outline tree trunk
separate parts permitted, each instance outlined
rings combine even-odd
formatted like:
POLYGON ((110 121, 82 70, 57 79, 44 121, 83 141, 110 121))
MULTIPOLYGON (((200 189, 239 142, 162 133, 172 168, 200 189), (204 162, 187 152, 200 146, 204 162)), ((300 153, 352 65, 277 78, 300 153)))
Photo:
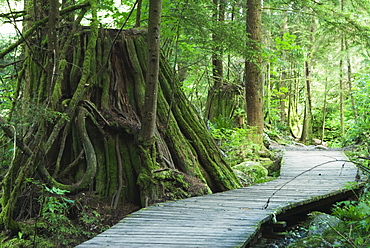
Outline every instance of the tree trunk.
POLYGON ((262 137, 264 125, 263 108, 263 102, 262 89, 263 85, 262 68, 261 41, 261 0, 247 0, 247 27, 246 31, 249 36, 252 49, 254 51, 254 55, 250 58, 246 60, 245 68, 246 86, 246 102, 247 122, 250 127, 255 128, 255 141, 262 144, 262 137))
POLYGON ((323 102, 322 117, 321 135, 320 136, 321 144, 323 144, 325 136, 325 126, 326 122, 327 108, 327 103, 328 85, 328 80, 326 77, 325 81, 324 96, 323 102))
MULTIPOLYGON (((344 122, 344 110, 345 92, 344 81, 343 62, 343 58, 341 58, 339 62, 339 99, 340 120, 340 126, 341 136, 344 137, 344 129, 345 131, 344 122)), ((341 37, 341 51, 342 55, 344 51, 344 39, 345 38, 341 37)))
POLYGON ((141 25, 141 16, 142 4, 142 0, 137 0, 136 15, 135 24, 135 28, 139 28, 141 25))
MULTIPOLYGON (((31 124, 26 129, 21 125, 16 127, 23 130, 21 143, 31 150, 29 154, 18 152, 14 164, 9 170, 4 180, 0 220, 5 229, 17 229, 13 221, 18 197, 25 187, 25 178, 39 178, 49 185, 75 193, 80 191, 91 190, 116 205, 129 202, 144 206, 155 202, 221 191, 239 187, 240 183, 229 166, 225 161, 205 125, 181 90, 173 70, 164 57, 160 58, 158 98, 156 125, 154 130, 155 144, 154 163, 149 166, 145 163, 148 154, 139 147, 138 140, 144 114, 146 61, 147 55, 146 31, 128 30, 117 35, 117 30, 99 30, 96 20, 96 6, 92 5, 92 25, 88 30, 77 25, 58 29, 60 51, 58 61, 59 72, 52 94, 48 93, 49 86, 46 81, 49 72, 44 70, 47 60, 47 53, 42 46, 36 46, 32 52, 36 57, 29 52, 24 64, 26 83, 16 109, 23 111, 14 113, 14 117, 27 116, 35 118, 26 121, 31 124)), ((39 41, 32 36, 30 43, 39 41)))
POLYGON ((237 108, 238 96, 238 87, 231 85, 224 81, 223 58, 223 49, 221 45, 222 41, 217 29, 220 26, 222 26, 225 18, 225 0, 213 0, 213 15, 214 29, 212 35, 213 44, 212 51, 212 85, 209 90, 205 110, 205 118, 217 126, 221 126, 225 127, 223 122, 227 122, 232 125, 232 118, 236 108, 237 108))
MULTIPOLYGON (((288 126, 286 120, 286 110, 287 90, 286 92, 287 87, 288 67, 284 65, 282 67, 281 80, 279 85, 280 99, 280 122, 282 126, 288 126)), ((283 35, 289 32, 288 25, 288 19, 286 11, 284 14, 283 31, 283 35)), ((285 52, 283 52, 282 57, 283 62, 284 61, 288 61, 287 56, 285 52)))
POLYGON ((348 88, 350 92, 349 91, 349 96, 351 100, 351 105, 354 116, 355 121, 357 122, 358 120, 358 116, 356 108, 356 103, 354 98, 352 92, 351 93, 353 87, 352 84, 352 66, 350 53, 347 39, 345 39, 345 45, 347 61, 347 72, 348 88))
MULTIPOLYGON (((296 138, 300 137, 301 133, 301 124, 300 119, 298 114, 299 90, 299 86, 300 82, 299 77, 299 72, 295 69, 297 68, 291 68, 292 72, 292 77, 294 78, 293 82, 289 84, 288 103, 288 111, 287 122, 289 126, 289 130, 291 134, 294 138, 296 138)), ((292 64, 291 67, 295 67, 292 64)))
POLYGON ((310 28, 310 39, 312 50, 311 52, 307 54, 305 64, 304 62, 305 80, 305 101, 304 116, 302 132, 301 138, 300 140, 304 143, 311 144, 313 141, 313 130, 312 126, 313 118, 312 112, 311 89, 311 80, 312 64, 315 51, 315 45, 314 47, 315 42, 316 24, 316 20, 313 20, 313 22, 310 28))
MULTIPOLYGON (((310 78, 311 68, 310 61, 306 61, 305 64, 305 80, 306 84, 305 91, 305 100, 304 117, 302 134, 301 138, 301 142, 311 144, 312 142, 312 113, 311 92, 311 83, 310 78)), ((310 57, 309 55, 308 58, 310 57)))
MULTIPOLYGON (((139 133, 139 147, 141 151, 141 155, 143 167, 146 167, 147 171, 144 170, 140 176, 151 177, 151 171, 156 169, 156 159, 157 147, 155 147, 155 135, 158 131, 156 125, 157 121, 157 106, 158 96, 159 72, 160 50, 160 27, 162 7, 162 0, 149 0, 149 20, 147 40, 147 62, 145 86, 145 93, 143 111, 141 118, 141 122, 142 124, 139 133)), ((154 192, 156 192, 156 187, 155 183, 145 182, 145 187, 142 187, 142 193, 146 196, 142 197, 142 204, 148 205, 148 202, 154 192), (143 198, 145 198, 145 202, 144 204, 143 198)))
POLYGON ((234 84, 222 84, 217 87, 210 90, 207 100, 206 111, 206 118, 209 120, 217 127, 231 128, 236 127, 243 127, 245 123, 245 116, 244 111, 239 111, 244 109, 244 90, 241 86, 234 84))
MULTIPOLYGON (((212 58, 212 76, 214 84, 214 88, 218 88, 223 82, 223 61, 222 56, 223 54, 221 44, 220 46, 221 40, 219 35, 218 35, 216 30, 213 31, 212 37, 214 45, 213 49, 212 58)), ((218 26, 223 24, 225 17, 225 0, 213 0, 214 7, 213 20, 215 23, 215 28, 219 27, 218 26)))
POLYGON ((142 126, 140 132, 140 140, 144 146, 149 147, 155 143, 153 139, 155 134, 156 125, 157 105, 157 101, 159 78, 158 80, 159 72, 160 48, 160 27, 162 7, 162 0, 151 0, 149 3, 149 15, 148 36, 147 45, 148 43, 146 80, 145 95, 142 120, 142 126))

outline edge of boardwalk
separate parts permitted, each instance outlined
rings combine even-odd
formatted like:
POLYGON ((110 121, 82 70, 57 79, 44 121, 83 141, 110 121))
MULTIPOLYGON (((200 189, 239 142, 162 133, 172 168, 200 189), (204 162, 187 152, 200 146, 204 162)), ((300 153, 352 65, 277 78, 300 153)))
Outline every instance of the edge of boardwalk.
MULTIPOLYGON (((262 225, 271 220, 273 216, 288 212, 295 208, 316 202, 320 200, 343 194, 352 190, 346 186, 346 182, 354 182, 357 169, 352 163, 347 163, 344 167, 339 160, 345 161, 346 157, 342 152, 318 151, 306 152, 302 154, 294 151, 286 151, 280 177, 272 181, 256 185, 218 193, 156 204, 131 214, 106 231, 92 239, 83 243, 77 247, 192 247, 247 247, 259 231, 262 225), (326 166, 316 166, 321 163, 326 166), (306 170, 310 171, 307 173, 301 173, 306 170), (310 170, 308 166, 316 168, 310 170)), ((361 183, 356 186, 360 187, 361 183)))

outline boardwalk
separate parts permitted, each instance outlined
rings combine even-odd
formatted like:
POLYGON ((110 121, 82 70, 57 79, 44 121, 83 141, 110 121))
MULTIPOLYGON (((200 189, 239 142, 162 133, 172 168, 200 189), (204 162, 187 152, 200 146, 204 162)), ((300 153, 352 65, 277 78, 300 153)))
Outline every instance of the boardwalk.
POLYGON ((354 182, 357 170, 353 164, 345 162, 346 158, 341 151, 286 151, 280 177, 276 180, 261 184, 220 193, 157 204, 133 213, 108 230, 94 238, 78 246, 79 248, 106 247, 200 247, 208 248, 213 247, 245 247, 258 231, 262 224, 272 219, 274 215, 284 212, 294 207, 314 202, 320 199, 339 194, 347 190, 348 182, 354 182))

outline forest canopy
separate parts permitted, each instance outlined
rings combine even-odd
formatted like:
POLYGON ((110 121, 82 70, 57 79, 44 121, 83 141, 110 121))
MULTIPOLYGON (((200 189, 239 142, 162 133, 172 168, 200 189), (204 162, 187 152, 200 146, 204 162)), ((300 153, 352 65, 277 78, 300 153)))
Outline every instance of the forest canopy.
MULTIPOLYGON (((352 147, 362 157, 369 157, 370 122, 369 111, 370 101, 369 2, 357 0, 299 1, 267 0, 230 0, 196 1, 188 0, 58 1, 18 1, 0 0, 0 162, 1 196, 0 229, 12 235, 19 234, 25 223, 42 218, 40 228, 52 233, 47 227, 57 213, 65 217, 61 221, 67 225, 84 217, 85 225, 89 216, 99 220, 93 211, 86 217, 80 207, 86 194, 95 196, 110 208, 115 209, 131 204, 137 207, 144 207, 157 202, 217 192, 237 188, 276 176, 275 155, 268 149, 273 145, 288 145, 298 143, 336 147, 352 147), (246 161, 258 162, 264 178, 243 174, 236 168, 246 161)), ((77 241, 65 241, 65 247, 77 241)), ((36 237, 37 233, 28 232, 28 236, 36 237)), ((66 233, 58 229, 61 237, 66 233)))

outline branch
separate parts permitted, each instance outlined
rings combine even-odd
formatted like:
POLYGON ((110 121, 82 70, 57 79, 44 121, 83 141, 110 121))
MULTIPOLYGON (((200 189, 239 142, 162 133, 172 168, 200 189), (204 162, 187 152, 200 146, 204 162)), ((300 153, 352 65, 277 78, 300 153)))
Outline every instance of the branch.
POLYGON ((292 12, 304 14, 314 16, 316 16, 316 14, 303 11, 291 9, 280 8, 264 7, 263 6, 262 10, 273 10, 287 12, 292 12))
MULTIPOLYGON (((333 229, 336 233, 344 239, 351 247, 355 248, 357 247, 353 242, 350 237, 346 236, 337 230, 334 226, 329 223, 329 221, 325 222, 329 227, 333 229)), ((325 221, 321 218, 320 217, 321 221, 325 221)))
POLYGON ((6 18, 10 19, 8 18, 13 17, 25 16, 26 14, 26 12, 24 11, 12 11, 8 13, 4 13, 0 14, 0 18, 6 18))
POLYGON ((15 133, 10 127, 9 129, 9 125, 0 115, 0 126, 1 128, 9 139, 14 139, 15 136, 16 138, 16 144, 19 149, 25 153, 30 156, 33 154, 33 151, 24 143, 22 139, 18 138, 15 133))
MULTIPOLYGON (((42 19, 35 22, 34 23, 32 27, 24 32, 23 33, 21 38, 20 38, 14 43, 9 46, 4 50, 0 53, 0 59, 1 59, 7 54, 11 52, 21 44, 25 41, 25 39, 29 38, 37 28, 43 25, 48 22, 49 18, 50 17, 46 17, 42 19)), ((65 8, 60 11, 60 15, 64 15, 69 13, 75 10, 83 8, 90 6, 90 5, 89 1, 84 3, 71 6, 65 8)))
POLYGON ((0 65, 0 69, 7 68, 5 67, 10 66, 24 61, 24 59, 20 60, 19 60, 6 64, 2 64, 0 65))

